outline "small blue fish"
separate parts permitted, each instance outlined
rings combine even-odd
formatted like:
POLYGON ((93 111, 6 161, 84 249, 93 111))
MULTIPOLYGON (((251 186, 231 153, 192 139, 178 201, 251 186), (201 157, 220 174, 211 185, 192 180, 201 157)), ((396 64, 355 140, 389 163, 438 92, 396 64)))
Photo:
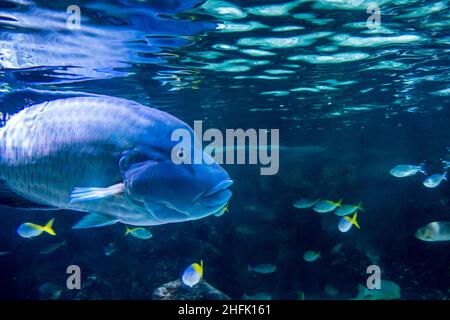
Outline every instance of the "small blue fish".
POLYGON ((313 208, 313 210, 319 213, 327 213, 332 211, 338 207, 340 207, 342 202, 342 199, 337 202, 332 201, 328 200, 320 200, 313 208))
POLYGON ((254 272, 262 274, 267 274, 275 272, 277 270, 277 266, 272 264, 260 264, 253 267, 252 268, 249 264, 247 267, 248 272, 254 272))
POLYGON ((186 268, 182 275, 182 280, 184 284, 190 287, 192 287, 198 283, 203 277, 203 259, 202 261, 201 259, 200 264, 196 263, 192 263, 189 267, 186 268))
POLYGON ((419 164, 421 165, 398 165, 391 169, 389 172, 392 176, 399 178, 411 176, 416 174, 419 172, 425 174, 426 174, 425 170, 424 169, 424 164, 419 164))
POLYGON ((294 202, 293 206, 298 209, 306 209, 314 206, 320 199, 313 200, 304 198, 303 198, 294 202))
POLYGON ((446 172, 442 174, 434 174, 428 177, 423 181, 423 185, 428 188, 434 188, 440 185, 440 183, 444 180, 448 181, 447 180, 447 174, 446 172))
POLYGON ((338 216, 346 216, 351 214, 358 210, 364 211, 364 209, 362 207, 362 202, 361 202, 357 205, 350 205, 348 204, 340 206, 334 213, 338 216))
POLYGON ((318 260, 316 259, 321 258, 320 252, 308 251, 306 251, 303 256, 304 260, 308 262, 312 262, 318 260))
POLYGON ((40 294, 40 298, 46 300, 58 300, 62 293, 62 289, 56 284, 52 282, 48 282, 38 287, 38 290, 40 294))
POLYGON ((113 242, 110 242, 104 249, 105 255, 107 256, 111 256, 116 250, 117 252, 117 250, 113 242))
POLYGON ((45 226, 41 226, 33 223, 27 222, 20 225, 17 230, 18 235, 24 238, 32 238, 40 235, 44 232, 45 232, 51 235, 56 235, 56 234, 53 229, 53 225, 54 219, 51 219, 45 226))
POLYGON ((134 237, 144 240, 150 239, 152 236, 151 232, 144 228, 140 227, 135 228, 131 229, 127 226, 126 228, 125 235, 131 234, 134 237))

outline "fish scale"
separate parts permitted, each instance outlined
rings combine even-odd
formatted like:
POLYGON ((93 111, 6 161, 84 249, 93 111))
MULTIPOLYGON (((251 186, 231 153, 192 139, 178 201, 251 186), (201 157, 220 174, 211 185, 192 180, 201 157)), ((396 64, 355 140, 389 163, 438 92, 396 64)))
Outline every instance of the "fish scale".
POLYGON ((112 215, 122 217, 132 216, 137 220, 141 215, 136 215, 136 208, 131 206, 120 196, 113 200, 109 199, 75 204, 69 204, 69 195, 75 187, 92 186, 93 179, 96 185, 103 187, 114 184, 122 180, 118 165, 122 150, 132 148, 134 138, 147 126, 152 124, 151 120, 145 118, 145 110, 140 110, 136 113, 130 113, 129 108, 134 106, 134 103, 114 98, 83 97, 55 100, 25 109, 12 117, 0 131, 0 178, 7 181, 8 186, 16 193, 38 203, 61 208, 95 212, 107 212, 112 215), (111 149, 115 155, 111 158, 111 149), (131 132, 130 128, 139 129, 131 132))

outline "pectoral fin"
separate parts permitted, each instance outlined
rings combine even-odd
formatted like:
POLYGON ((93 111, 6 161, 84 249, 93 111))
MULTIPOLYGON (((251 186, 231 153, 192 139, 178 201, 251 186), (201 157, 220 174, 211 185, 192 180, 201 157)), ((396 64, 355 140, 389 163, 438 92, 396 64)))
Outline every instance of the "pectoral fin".
POLYGON ((119 183, 106 188, 91 187, 83 188, 75 188, 72 192, 70 196, 70 203, 74 203, 82 201, 87 201, 100 199, 123 193, 124 189, 124 183, 119 183))
POLYGON ((71 228, 76 229, 80 229, 87 228, 100 227, 112 225, 118 222, 118 219, 107 215, 96 213, 90 213, 86 215, 76 224, 71 228))

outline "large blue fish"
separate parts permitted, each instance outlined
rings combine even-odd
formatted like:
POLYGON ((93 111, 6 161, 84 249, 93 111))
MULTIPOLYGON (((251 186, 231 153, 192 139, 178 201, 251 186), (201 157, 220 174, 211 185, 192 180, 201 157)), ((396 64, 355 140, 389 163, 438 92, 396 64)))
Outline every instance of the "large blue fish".
POLYGON ((202 164, 175 164, 171 159, 172 151, 179 157, 183 157, 183 150, 175 150, 178 142, 171 139, 172 132, 177 129, 187 129, 194 138, 193 130, 185 123, 169 114, 128 100, 103 96, 88 96, 51 100, 28 107, 11 117, 0 131, 0 177, 1 181, 0 204, 14 207, 32 209, 65 209, 88 212, 73 228, 83 228, 105 226, 119 222, 131 225, 146 226, 199 219, 213 214, 221 215, 231 196, 228 187, 233 183, 226 171, 216 163, 207 161, 202 164))

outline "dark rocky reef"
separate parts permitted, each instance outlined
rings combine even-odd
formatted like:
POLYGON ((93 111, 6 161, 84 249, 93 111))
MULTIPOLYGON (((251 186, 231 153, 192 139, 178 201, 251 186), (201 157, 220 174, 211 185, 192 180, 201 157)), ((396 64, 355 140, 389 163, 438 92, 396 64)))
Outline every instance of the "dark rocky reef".
POLYGON ((181 280, 175 280, 167 283, 157 288, 154 292, 152 298, 154 300, 230 300, 230 297, 213 287, 205 281, 201 281, 196 285, 192 288, 182 283, 181 280))

